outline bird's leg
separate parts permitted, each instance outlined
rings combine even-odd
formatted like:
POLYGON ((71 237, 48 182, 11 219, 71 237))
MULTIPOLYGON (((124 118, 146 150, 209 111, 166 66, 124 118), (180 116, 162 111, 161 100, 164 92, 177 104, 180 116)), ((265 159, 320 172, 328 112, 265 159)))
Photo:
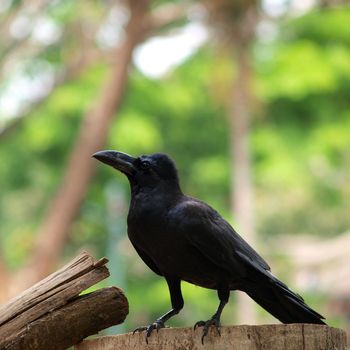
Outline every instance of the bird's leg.
POLYGON ((205 321, 199 321, 195 323, 194 328, 195 329, 198 327, 203 327, 203 332, 202 337, 201 339, 203 345, 204 343, 204 339, 208 332, 210 326, 215 326, 216 329, 219 335, 221 335, 220 330, 220 320, 221 314, 223 310, 229 299, 229 293, 230 293, 229 289, 223 288, 225 289, 218 289, 218 295, 220 302, 220 303, 215 313, 209 320, 205 321))
POLYGON ((158 330, 165 327, 165 322, 175 315, 179 313, 179 312, 183 307, 184 303, 181 291, 181 280, 176 278, 166 277, 171 299, 172 309, 157 319, 152 323, 150 325, 136 328, 133 333, 138 332, 146 331, 146 341, 148 344, 148 339, 153 331, 154 330, 158 330))

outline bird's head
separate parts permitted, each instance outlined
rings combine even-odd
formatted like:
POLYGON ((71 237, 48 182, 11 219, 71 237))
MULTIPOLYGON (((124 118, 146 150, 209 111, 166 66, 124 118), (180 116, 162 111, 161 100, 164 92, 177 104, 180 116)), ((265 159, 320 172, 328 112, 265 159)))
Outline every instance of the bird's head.
POLYGON ((102 162, 116 169, 126 175, 132 187, 135 186, 143 188, 155 188, 165 184, 171 185, 174 189, 179 187, 179 183, 178 176, 175 164, 171 158, 165 154, 159 153, 148 155, 143 155, 136 158, 121 152, 110 150, 106 150, 94 153, 93 157, 102 162))

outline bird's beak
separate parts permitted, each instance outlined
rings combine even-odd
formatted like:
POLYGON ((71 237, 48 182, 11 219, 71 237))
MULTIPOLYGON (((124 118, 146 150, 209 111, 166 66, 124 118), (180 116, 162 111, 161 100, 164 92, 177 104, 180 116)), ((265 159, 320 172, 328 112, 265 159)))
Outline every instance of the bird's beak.
POLYGON ((103 150, 105 151, 100 151, 93 154, 92 157, 93 157, 102 162, 113 167, 118 170, 127 175, 133 175, 136 169, 134 165, 136 158, 132 157, 131 156, 124 153, 111 150, 103 150))

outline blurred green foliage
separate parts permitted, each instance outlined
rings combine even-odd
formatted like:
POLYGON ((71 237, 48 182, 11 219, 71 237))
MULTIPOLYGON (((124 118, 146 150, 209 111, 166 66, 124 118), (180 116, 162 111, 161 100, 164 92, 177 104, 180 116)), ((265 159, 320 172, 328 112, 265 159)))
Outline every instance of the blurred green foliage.
MULTIPOLYGON (((350 35, 350 11, 344 9, 313 13, 289 22, 272 42, 258 41, 254 50, 254 63, 256 74, 254 85, 256 96, 251 137, 258 233, 268 241, 277 235, 287 233, 307 233, 328 236, 342 233, 349 227, 350 197, 350 35)), ((107 147, 120 150, 135 155, 156 152, 166 152, 176 159, 184 191, 209 203, 230 220, 229 197, 229 128, 224 105, 230 97, 230 85, 234 71, 229 58, 217 55, 213 47, 204 47, 165 78, 154 80, 146 77, 136 70, 132 72, 122 108, 111 128, 107 147)), ((102 83, 107 67, 95 66, 79 78, 60 87, 9 136, 0 139, 0 231, 1 249, 11 267, 19 267, 29 253, 34 234, 59 183, 82 118, 102 83)), ((107 167, 100 166, 74 224, 65 254, 69 255, 83 246, 94 247, 97 256, 104 255, 107 243, 105 186, 112 180, 128 187, 126 179, 107 167)), ((131 322, 137 325, 148 322, 166 310, 169 305, 168 293, 163 280, 157 278, 141 264, 134 251, 126 256, 128 269, 127 289, 131 307, 131 322)), ((208 317, 216 307, 215 292, 187 285, 184 289, 185 299, 191 306, 171 322, 182 325, 184 319, 196 320, 208 317)), ((69 16, 73 8, 67 1, 67 11, 55 17, 69 16)), ((228 307, 223 317, 232 321, 232 307, 228 307)), ((54 50, 49 59, 54 62, 59 59, 54 50)))

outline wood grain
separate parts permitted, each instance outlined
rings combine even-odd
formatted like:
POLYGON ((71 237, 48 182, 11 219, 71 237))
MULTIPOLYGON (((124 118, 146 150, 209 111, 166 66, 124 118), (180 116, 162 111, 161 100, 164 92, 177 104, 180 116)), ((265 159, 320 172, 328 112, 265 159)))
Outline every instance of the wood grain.
POLYGON ((122 291, 119 288, 113 287, 103 289, 81 296, 64 306, 46 315, 31 323, 20 332, 8 340, 3 350, 32 350, 45 349, 56 350, 65 349, 74 344, 79 342, 88 336, 96 333, 101 330, 123 322, 128 312, 128 302, 122 291))
POLYGON ((248 325, 224 327, 221 328, 221 337, 217 334, 216 330, 211 329, 204 341, 204 346, 201 342, 202 329, 193 330, 192 328, 175 328, 161 329, 158 333, 154 332, 149 339, 149 345, 145 341, 145 333, 135 334, 130 333, 121 335, 113 336, 100 337, 96 339, 87 340, 75 346, 75 350, 160 350, 263 350, 346 350, 346 336, 343 330, 321 325, 301 324, 278 324, 274 325, 246 326, 248 325))
POLYGON ((72 280, 90 270, 93 268, 95 261, 90 255, 85 252, 82 252, 70 262, 59 270, 45 278, 23 292, 6 304, 0 308, 0 326, 11 319, 38 303, 49 295, 53 294, 53 289, 58 287, 68 281, 72 280))
POLYGON ((83 291, 93 285, 109 276, 109 271, 104 265, 109 261, 105 258, 97 261, 86 252, 83 252, 62 268, 25 291, 5 305, 0 308, 0 349, 3 349, 6 344, 18 334, 22 334, 24 328, 28 328, 30 324, 46 314, 52 312, 65 305, 70 301, 75 298, 83 291))

